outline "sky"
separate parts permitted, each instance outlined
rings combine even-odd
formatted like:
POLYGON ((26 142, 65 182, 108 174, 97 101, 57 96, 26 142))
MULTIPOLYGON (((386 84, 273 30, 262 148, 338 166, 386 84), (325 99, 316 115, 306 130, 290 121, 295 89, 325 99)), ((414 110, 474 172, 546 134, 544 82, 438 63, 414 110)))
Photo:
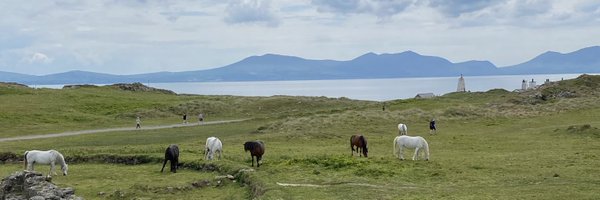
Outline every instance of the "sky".
POLYGON ((397 53, 410 50, 423 55, 431 55, 443 57, 453 62, 472 60, 488 60, 498 66, 507 66, 522 63, 546 51, 570 52, 586 47, 600 45, 600 1, 596 0, 177 0, 85 0, 1 0, 0 5, 0 71, 39 75, 78 70, 115 74, 134 74, 165 71, 186 71, 208 69, 224 66, 254 55, 273 54, 291 55, 311 59, 350 60, 368 52, 381 53, 397 53))

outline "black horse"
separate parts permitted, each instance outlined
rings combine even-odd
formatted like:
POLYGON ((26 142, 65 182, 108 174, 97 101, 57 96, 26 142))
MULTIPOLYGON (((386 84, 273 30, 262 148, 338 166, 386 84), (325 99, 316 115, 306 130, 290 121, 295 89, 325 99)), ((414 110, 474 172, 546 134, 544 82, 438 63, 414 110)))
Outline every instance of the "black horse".
POLYGON ((176 173, 176 171, 178 167, 179 149, 177 145, 173 144, 170 145, 170 146, 166 148, 165 153, 165 157, 164 162, 162 167, 161 172, 162 173, 167 162, 168 161, 170 161, 170 171, 174 173, 176 173))
POLYGON ((367 142, 366 138, 362 135, 352 135, 350 139, 350 144, 352 152, 352 157, 354 154, 354 150, 355 152, 354 146, 357 146, 356 151, 359 155, 360 156, 361 151, 359 150, 362 150, 362 154, 366 157, 368 157, 368 149, 367 142))
POLYGON ((244 149, 246 152, 249 151, 251 152, 252 164, 253 167, 254 165, 254 157, 256 156, 257 167, 260 167, 260 160, 261 160, 265 150, 265 146, 263 142, 261 141, 258 140, 254 141, 249 141, 244 144, 244 149))

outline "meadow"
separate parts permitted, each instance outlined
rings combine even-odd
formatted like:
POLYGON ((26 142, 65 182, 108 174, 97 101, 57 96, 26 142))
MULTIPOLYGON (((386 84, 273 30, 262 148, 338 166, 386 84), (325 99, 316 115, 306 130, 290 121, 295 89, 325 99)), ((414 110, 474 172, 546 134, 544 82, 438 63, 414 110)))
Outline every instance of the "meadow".
MULTIPOLYGON (((22 169, 21 154, 29 149, 56 149, 65 155, 70 167, 69 176, 56 176, 52 181, 62 187, 74 187, 77 195, 90 199, 389 199, 598 199, 597 187, 600 183, 600 129, 600 98, 600 76, 586 76, 550 84, 536 90, 518 93, 499 90, 471 93, 453 93, 431 99, 412 99, 388 101, 384 112, 381 102, 360 101, 341 98, 277 96, 269 97, 255 97, 176 95, 154 92, 126 91, 108 87, 99 87, 55 90, 25 88, 12 85, 0 85, 0 137, 7 137, 112 127, 135 126, 135 115, 142 115, 143 125, 181 123, 181 113, 207 113, 207 120, 251 119, 243 122, 154 130, 124 131, 46 139, 0 142, 0 153, 4 163, 0 165, 0 174, 4 176, 22 169), (392 155, 393 140, 397 135, 397 123, 408 124, 408 135, 421 135, 429 142, 431 154, 430 161, 399 160, 392 155), (178 173, 160 173, 164 151, 169 144, 180 145, 182 168, 178 173), (243 142, 258 139, 266 143, 266 151, 260 168, 250 167, 250 155, 243 151, 243 142), (209 136, 219 137, 224 145, 223 159, 214 161, 204 161, 203 156, 204 141, 209 136), (369 157, 350 156, 349 137, 354 134, 366 135, 369 146, 369 157), (428 121, 434 117, 439 125, 437 135, 429 135, 428 121), (234 180, 218 178, 231 174, 234 180)), ((49 166, 38 166, 41 172, 46 173, 49 166)), ((412 151, 407 151, 405 157, 412 158, 412 151)))

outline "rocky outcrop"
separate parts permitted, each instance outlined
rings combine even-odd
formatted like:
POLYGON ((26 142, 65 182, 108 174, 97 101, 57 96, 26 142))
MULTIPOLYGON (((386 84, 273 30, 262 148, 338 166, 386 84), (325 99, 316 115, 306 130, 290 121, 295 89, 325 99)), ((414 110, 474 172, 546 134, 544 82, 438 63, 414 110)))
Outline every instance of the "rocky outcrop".
POLYGON ((160 89, 149 87, 141 83, 137 82, 135 83, 127 84, 123 83, 110 85, 109 87, 117 88, 123 90, 130 91, 134 91, 134 92, 138 91, 149 92, 155 92, 167 94, 171 94, 175 95, 176 93, 172 91, 163 89, 160 89))
POLYGON ((5 200, 30 199, 43 200, 81 200, 82 198, 74 195, 74 189, 69 187, 67 188, 60 188, 50 182, 50 178, 44 176, 40 173, 32 171, 19 171, 3 179, 0 185, 0 199, 5 200))
POLYGON ((27 85, 14 82, 0 82, 0 86, 9 87, 24 88, 30 88, 27 85))

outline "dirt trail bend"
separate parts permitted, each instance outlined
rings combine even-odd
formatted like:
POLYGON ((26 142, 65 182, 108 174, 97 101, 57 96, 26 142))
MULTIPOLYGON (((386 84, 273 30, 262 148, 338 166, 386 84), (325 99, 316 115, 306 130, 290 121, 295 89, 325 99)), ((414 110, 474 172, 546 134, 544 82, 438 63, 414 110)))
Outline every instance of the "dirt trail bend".
POLYGON ((217 124, 231 123, 245 121, 250 119, 238 119, 236 120, 229 120, 213 121, 203 122, 202 124, 198 123, 178 124, 165 125, 151 126, 142 127, 141 129, 137 129, 134 127, 110 128, 105 129, 85 130, 65 132, 53 134, 35 135, 24 136, 8 138, 0 138, 0 142, 14 141, 19 140, 26 140, 33 139, 50 138, 61 137, 78 135, 100 133, 106 132, 123 131, 150 130, 171 128, 182 127, 197 126, 217 124))

